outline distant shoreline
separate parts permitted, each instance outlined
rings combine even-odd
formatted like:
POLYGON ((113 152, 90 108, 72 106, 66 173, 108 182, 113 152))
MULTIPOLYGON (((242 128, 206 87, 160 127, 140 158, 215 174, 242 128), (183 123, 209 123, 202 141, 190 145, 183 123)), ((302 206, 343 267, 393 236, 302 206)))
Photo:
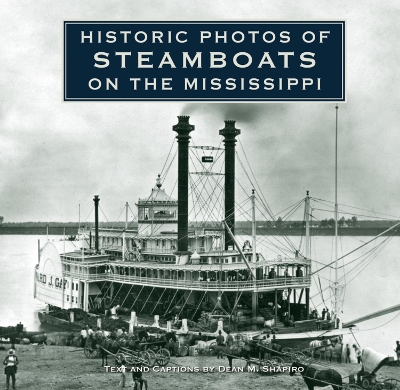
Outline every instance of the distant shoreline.
MULTIPOLYGON (((8 226, 2 225, 0 228, 0 235, 47 235, 47 226, 8 226)), ((384 232, 388 228, 378 227, 351 227, 347 228, 339 228, 338 232, 339 236, 376 236, 384 232)), ((300 236, 305 235, 305 229, 301 228, 291 228, 279 229, 271 227, 272 228, 257 228, 257 235, 286 236, 300 236)), ((48 233, 50 235, 63 235, 65 230, 65 235, 70 236, 76 236, 78 232, 78 226, 59 226, 51 227, 50 225, 48 233)), ((312 228, 310 231, 311 236, 334 236, 334 228, 312 228)), ((237 235, 251 235, 251 229, 241 229, 237 228, 234 233, 237 235)), ((400 236, 400 228, 395 228, 384 235, 387 236, 392 235, 396 236, 400 236)))

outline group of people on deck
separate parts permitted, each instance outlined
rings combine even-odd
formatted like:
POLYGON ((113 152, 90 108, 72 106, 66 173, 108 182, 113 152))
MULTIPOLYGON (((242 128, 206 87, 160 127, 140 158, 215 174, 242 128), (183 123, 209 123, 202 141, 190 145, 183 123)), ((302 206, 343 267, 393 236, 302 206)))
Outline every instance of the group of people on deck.
POLYGON ((321 316, 319 316, 319 314, 317 310, 315 309, 310 312, 310 314, 309 318, 317 320, 316 322, 317 330, 320 330, 321 325, 321 321, 326 321, 330 322, 333 319, 334 315, 333 311, 331 312, 326 306, 322 311, 321 316))
MULTIPOLYGON (((278 277, 276 272, 274 268, 271 268, 267 276, 265 273, 263 276, 264 279, 274 279, 278 277)), ((295 277, 303 277, 304 275, 303 271, 300 266, 297 266, 297 268, 295 272, 295 277)), ((283 277, 286 278, 290 278, 293 276, 289 274, 289 270, 288 267, 286 267, 283 277)), ((282 276, 278 276, 281 277, 282 277, 282 276)))

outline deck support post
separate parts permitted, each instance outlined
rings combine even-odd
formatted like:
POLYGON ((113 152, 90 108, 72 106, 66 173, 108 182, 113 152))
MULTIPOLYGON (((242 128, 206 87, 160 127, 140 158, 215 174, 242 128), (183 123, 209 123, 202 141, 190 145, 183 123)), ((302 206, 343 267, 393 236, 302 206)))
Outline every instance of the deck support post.
POLYGON ((278 291, 279 290, 275 289, 275 300, 274 304, 275 318, 275 328, 277 325, 278 309, 278 304, 277 299, 278 295, 278 291))
POLYGON ((307 321, 309 319, 310 309, 309 305, 310 297, 309 292, 310 292, 309 288, 306 288, 306 317, 307 321))
POLYGON ((252 294, 252 317, 256 317, 258 312, 258 293, 257 291, 253 291, 252 294))

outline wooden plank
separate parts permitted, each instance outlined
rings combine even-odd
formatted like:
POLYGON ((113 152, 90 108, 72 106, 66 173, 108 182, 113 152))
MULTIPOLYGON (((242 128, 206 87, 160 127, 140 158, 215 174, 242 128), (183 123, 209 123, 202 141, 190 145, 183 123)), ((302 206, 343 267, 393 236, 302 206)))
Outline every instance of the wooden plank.
POLYGON ((343 323, 343 327, 349 327, 358 323, 366 321, 375 318, 400 310, 400 305, 396 305, 364 316, 358 318, 354 320, 343 323))

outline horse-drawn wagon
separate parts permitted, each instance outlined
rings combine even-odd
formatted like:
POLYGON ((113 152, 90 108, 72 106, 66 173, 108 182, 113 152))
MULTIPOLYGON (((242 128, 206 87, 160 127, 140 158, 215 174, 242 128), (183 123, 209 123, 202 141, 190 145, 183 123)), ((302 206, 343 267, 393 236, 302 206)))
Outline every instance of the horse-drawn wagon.
MULTIPOLYGON (((400 390, 400 381, 393 378, 382 380, 377 380, 377 371, 391 358, 377 352, 370 348, 366 348, 362 350, 362 369, 356 373, 348 376, 348 382, 343 382, 343 378, 339 372, 325 365, 324 369, 319 369, 318 364, 310 362, 310 360, 302 362, 299 360, 293 362, 292 367, 296 368, 301 374, 309 390, 314 389, 314 386, 323 387, 330 385, 335 390, 400 390)), ((291 371, 290 375, 294 375, 294 371, 291 371)))
POLYGON ((150 367, 157 365, 164 366, 168 364, 170 360, 170 354, 168 350, 164 348, 167 341, 163 338, 155 339, 155 341, 151 340, 147 333, 147 337, 137 338, 134 336, 122 337, 115 339, 108 337, 94 337, 88 340, 85 346, 84 351, 85 356, 89 358, 94 358, 99 357, 105 354, 109 354, 115 356, 119 353, 123 354, 128 364, 132 364, 134 361, 138 361, 150 367), (140 339, 144 339, 144 341, 140 343, 140 339))

